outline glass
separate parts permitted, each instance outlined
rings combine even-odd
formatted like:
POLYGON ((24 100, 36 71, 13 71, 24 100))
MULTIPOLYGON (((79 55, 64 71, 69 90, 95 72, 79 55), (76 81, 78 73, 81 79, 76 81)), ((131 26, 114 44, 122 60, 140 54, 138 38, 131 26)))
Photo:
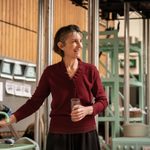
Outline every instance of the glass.
POLYGON ((79 105, 80 103, 80 99, 78 98, 71 98, 71 109, 72 109, 74 105, 79 105))
MULTIPOLYGON (((78 98, 71 98, 71 111, 75 105, 79 105, 80 103, 80 99, 78 98)), ((74 122, 73 118, 71 116, 71 120, 74 122)))

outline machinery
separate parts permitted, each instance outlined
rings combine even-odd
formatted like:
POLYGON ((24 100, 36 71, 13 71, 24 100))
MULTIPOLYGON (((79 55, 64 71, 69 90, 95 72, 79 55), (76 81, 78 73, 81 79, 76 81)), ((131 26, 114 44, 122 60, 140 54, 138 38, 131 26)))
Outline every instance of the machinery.
MULTIPOLYGON (((16 131, 13 126, 14 125, 9 125, 8 127, 11 132, 13 136, 13 138, 9 138, 3 139, 0 140, 0 149, 3 150, 39 150, 39 148, 38 144, 34 141, 26 137, 19 137, 18 133, 16 131)), ((6 106, 1 104, 0 107, 0 120, 5 119, 9 124, 9 116, 11 113, 11 109, 6 106)))

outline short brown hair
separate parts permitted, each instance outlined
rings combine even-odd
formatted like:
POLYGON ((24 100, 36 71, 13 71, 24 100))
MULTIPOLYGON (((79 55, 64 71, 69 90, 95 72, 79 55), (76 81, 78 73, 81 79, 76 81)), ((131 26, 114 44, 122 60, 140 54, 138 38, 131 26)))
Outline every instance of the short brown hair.
POLYGON ((67 34, 73 32, 83 33, 79 30, 81 29, 76 25, 66 25, 68 26, 64 26, 59 29, 56 33, 54 39, 54 48, 53 46, 54 51, 62 57, 64 56, 64 52, 59 48, 57 44, 59 43, 57 42, 60 42, 65 43, 65 39, 67 34))

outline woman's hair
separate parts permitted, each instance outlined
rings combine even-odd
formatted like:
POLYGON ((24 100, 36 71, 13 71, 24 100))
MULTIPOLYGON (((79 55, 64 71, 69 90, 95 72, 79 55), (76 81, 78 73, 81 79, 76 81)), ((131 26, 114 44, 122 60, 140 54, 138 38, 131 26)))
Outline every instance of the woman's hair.
POLYGON ((62 57, 64 56, 64 54, 63 50, 61 50, 58 46, 58 42, 63 42, 61 43, 65 44, 66 36, 69 34, 67 33, 77 32, 82 34, 82 32, 81 32, 79 27, 76 25, 66 25, 68 26, 61 27, 56 33, 54 39, 54 48, 53 46, 54 51, 62 57))

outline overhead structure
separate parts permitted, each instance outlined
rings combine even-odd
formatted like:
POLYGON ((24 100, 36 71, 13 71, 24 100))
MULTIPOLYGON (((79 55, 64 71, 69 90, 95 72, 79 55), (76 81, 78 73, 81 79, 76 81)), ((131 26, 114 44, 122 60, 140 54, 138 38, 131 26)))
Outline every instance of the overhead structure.
MULTIPOLYGON (((150 18, 150 5, 149 0, 99 0, 99 14, 102 19, 110 20, 114 20, 118 19, 118 15, 120 16, 124 16, 124 4, 125 2, 129 2, 130 3, 130 7, 129 11, 136 11, 140 14, 143 19, 150 18), (112 16, 108 15, 111 13, 112 13, 112 16)), ((88 9, 88 0, 69 0, 74 4, 78 6, 80 6, 86 9, 88 9)))

